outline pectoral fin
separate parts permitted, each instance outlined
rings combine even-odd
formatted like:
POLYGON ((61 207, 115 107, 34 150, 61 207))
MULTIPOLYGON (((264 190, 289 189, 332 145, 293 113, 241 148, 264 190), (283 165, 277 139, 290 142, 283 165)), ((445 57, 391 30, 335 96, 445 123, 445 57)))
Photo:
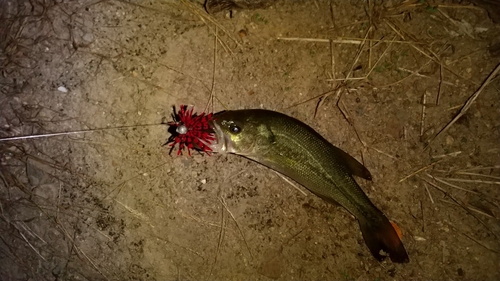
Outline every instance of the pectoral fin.
POLYGON ((342 160, 341 162, 347 167, 351 175, 354 175, 368 180, 372 180, 372 178, 371 174, 366 167, 354 158, 347 153, 340 149, 336 147, 334 147, 336 156, 342 160))

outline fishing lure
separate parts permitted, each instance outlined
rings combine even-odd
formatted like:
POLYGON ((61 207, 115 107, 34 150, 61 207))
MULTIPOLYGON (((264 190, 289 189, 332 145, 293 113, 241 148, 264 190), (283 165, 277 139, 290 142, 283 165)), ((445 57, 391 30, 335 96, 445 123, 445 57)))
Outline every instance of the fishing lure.
POLYGON ((200 151, 210 155, 212 150, 209 146, 216 138, 213 130, 210 126, 209 122, 214 120, 213 113, 205 114, 203 111, 201 114, 193 113, 194 107, 189 110, 187 105, 181 105, 179 110, 176 114, 174 106, 173 121, 166 123, 170 126, 169 131, 172 134, 169 138, 166 144, 170 144, 170 154, 177 144, 178 146, 177 155, 181 155, 183 150, 187 149, 189 155, 191 156, 191 149, 200 151))

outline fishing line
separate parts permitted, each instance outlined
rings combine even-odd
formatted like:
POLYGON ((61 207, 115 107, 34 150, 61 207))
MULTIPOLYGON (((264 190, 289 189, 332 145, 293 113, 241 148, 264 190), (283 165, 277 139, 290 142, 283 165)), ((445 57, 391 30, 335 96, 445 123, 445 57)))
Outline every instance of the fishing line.
POLYGON ((0 142, 7 141, 21 140, 30 139, 42 138, 59 136, 79 134, 86 133, 90 133, 100 131, 127 129, 141 127, 161 126, 169 126, 165 123, 159 123, 157 124, 132 125, 121 126, 108 128, 101 128, 81 130, 66 132, 61 132, 41 134, 31 135, 17 136, 0 138, 0 142))

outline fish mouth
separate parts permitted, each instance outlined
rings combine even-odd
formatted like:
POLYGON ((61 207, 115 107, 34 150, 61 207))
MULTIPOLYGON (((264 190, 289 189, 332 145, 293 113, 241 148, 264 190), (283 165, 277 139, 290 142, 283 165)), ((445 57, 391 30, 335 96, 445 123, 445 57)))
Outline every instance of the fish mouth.
POLYGON ((227 153, 231 152, 231 142, 230 137, 223 133, 223 132, 220 126, 216 122, 212 121, 210 121, 211 128, 212 128, 216 138, 215 142, 213 142, 207 145, 212 149, 213 152, 220 153, 227 153))

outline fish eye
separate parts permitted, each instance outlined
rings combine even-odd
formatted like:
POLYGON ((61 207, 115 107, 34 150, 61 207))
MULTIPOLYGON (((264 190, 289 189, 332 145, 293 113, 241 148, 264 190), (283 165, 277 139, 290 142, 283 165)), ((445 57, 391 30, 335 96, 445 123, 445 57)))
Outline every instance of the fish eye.
POLYGON ((236 134, 237 134, 241 132, 241 128, 238 126, 233 124, 231 125, 230 125, 229 129, 231 133, 236 134))

